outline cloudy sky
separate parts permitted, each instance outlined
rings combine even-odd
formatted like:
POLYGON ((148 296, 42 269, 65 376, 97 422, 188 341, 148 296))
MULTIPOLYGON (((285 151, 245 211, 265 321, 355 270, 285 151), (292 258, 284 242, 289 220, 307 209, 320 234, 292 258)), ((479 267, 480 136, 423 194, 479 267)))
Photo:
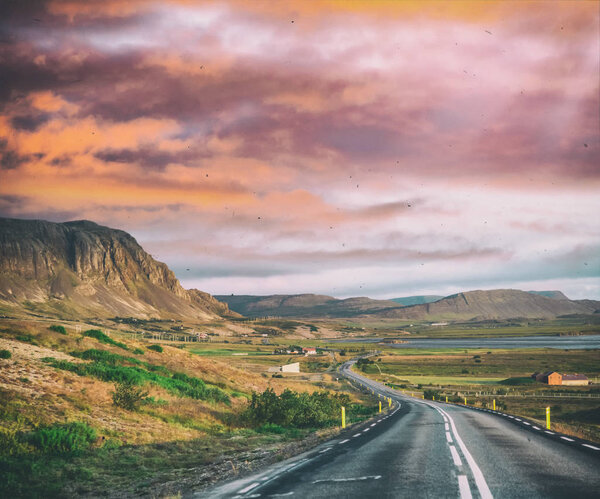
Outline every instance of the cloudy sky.
POLYGON ((448 294, 462 290, 500 288, 561 289, 571 298, 600 298, 600 244, 599 5, 597 1, 442 2, 365 0, 229 1, 70 0, 28 1, 6 0, 0 5, 0 216, 64 221, 84 218, 130 232, 156 258, 169 264, 184 285, 217 294, 323 293, 338 296, 394 297, 415 294, 448 294))

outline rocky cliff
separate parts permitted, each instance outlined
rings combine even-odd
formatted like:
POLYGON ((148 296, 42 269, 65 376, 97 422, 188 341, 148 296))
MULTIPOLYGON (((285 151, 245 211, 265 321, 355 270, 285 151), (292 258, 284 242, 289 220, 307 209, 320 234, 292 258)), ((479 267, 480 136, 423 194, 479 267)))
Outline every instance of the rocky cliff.
POLYGON ((228 307, 207 294, 197 290, 185 290, 166 264, 154 260, 128 233, 84 221, 57 223, 36 220, 24 220, 0 218, 0 301, 4 307, 22 306, 32 311, 73 315, 85 313, 89 315, 108 316, 116 315, 141 317, 160 316, 175 316, 193 318, 209 318, 230 313, 228 307))

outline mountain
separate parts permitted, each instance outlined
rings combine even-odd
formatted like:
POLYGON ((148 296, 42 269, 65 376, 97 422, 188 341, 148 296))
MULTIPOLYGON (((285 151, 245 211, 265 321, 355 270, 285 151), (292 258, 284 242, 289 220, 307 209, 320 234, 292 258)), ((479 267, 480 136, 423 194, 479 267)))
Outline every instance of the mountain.
POLYGON ((381 311, 375 314, 379 317, 421 320, 434 319, 461 320, 509 319, 514 318, 553 318, 561 315, 576 314, 594 314, 600 307, 600 302, 590 300, 585 303, 564 299, 557 299, 518 290, 506 289, 498 290, 472 291, 455 294, 431 303, 381 311))
POLYGON ((89 221, 55 223, 39 220, 27 220, 0 218, 0 308, 5 309, 25 309, 31 312, 68 317, 84 314, 102 317, 112 316, 145 317, 181 317, 207 319, 229 314, 228 307, 208 294, 197 290, 185 290, 167 265, 155 260, 126 232, 105 227, 89 221))
POLYGON ((231 309, 243 315, 251 317, 272 316, 286 317, 337 318, 351 317, 376 318, 394 318, 406 320, 472 320, 527 318, 553 318, 560 315, 575 314, 592 314, 600 309, 600 302, 591 300, 574 300, 553 298, 518 290, 491 290, 489 291, 471 291, 456 294, 427 303, 403 306, 395 300, 375 300, 363 297, 359 298, 338 299, 328 296, 311 294, 258 296, 246 295, 220 295, 215 298, 228 304, 231 309))
POLYGON ((365 297, 357 297, 345 299, 337 299, 331 296, 311 294, 301 294, 297 295, 271 295, 265 296, 243 295, 217 295, 216 298, 221 301, 227 303, 230 309, 245 316, 252 317, 272 316, 287 317, 348 317, 371 313, 392 307, 398 307, 397 303, 387 300, 375 300, 365 297))
POLYGON ((399 304, 403 306, 409 306, 422 304, 429 303, 440 300, 445 297, 441 295, 421 295, 419 296, 410 296, 406 297, 394 298, 390 300, 399 304))
POLYGON ((530 293, 542 296, 549 298, 561 300, 567 300, 569 299, 565 294, 560 291, 556 290, 551 290, 553 291, 527 291, 530 293))

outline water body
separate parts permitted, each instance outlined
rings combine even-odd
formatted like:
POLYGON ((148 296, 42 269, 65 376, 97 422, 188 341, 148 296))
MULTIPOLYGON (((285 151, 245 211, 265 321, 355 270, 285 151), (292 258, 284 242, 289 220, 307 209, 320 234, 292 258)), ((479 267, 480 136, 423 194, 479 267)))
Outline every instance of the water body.
MULTIPOLYGON (((399 349, 407 349, 463 348, 507 349, 528 348, 584 349, 600 349, 600 335, 588 335, 586 336, 535 336, 507 338, 453 338, 445 339, 429 338, 408 339, 404 337, 398 339, 407 342, 387 345, 399 349)), ((330 342, 377 343, 382 341, 382 338, 363 338, 348 340, 328 340, 330 342)))

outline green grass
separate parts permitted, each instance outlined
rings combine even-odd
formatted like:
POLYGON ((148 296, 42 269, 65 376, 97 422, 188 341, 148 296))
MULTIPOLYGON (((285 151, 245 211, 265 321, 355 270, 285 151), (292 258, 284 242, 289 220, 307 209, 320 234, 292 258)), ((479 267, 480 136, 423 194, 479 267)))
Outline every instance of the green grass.
POLYGON ((57 424, 38 428, 25 436, 26 440, 41 453, 48 454, 58 454, 80 452, 89 449, 91 445, 97 437, 96 430, 81 422, 71 422, 73 423, 57 424))
POLYGON ((162 366, 156 366, 130 357, 126 357, 99 350, 87 350, 76 355, 93 361, 88 363, 74 363, 67 361, 48 358, 42 359, 55 368, 76 373, 81 376, 91 376, 106 382, 127 383, 134 385, 142 385, 149 383, 157 385, 178 396, 217 402, 229 403, 229 397, 224 391, 217 387, 208 387, 203 380, 178 372, 173 372, 162 366), (129 363, 135 363, 132 367, 129 363))
POLYGON ((91 337, 96 339, 102 343, 111 345, 116 346, 125 350, 129 350, 128 346, 123 343, 115 341, 100 330, 91 329, 84 332, 82 336, 91 337))

